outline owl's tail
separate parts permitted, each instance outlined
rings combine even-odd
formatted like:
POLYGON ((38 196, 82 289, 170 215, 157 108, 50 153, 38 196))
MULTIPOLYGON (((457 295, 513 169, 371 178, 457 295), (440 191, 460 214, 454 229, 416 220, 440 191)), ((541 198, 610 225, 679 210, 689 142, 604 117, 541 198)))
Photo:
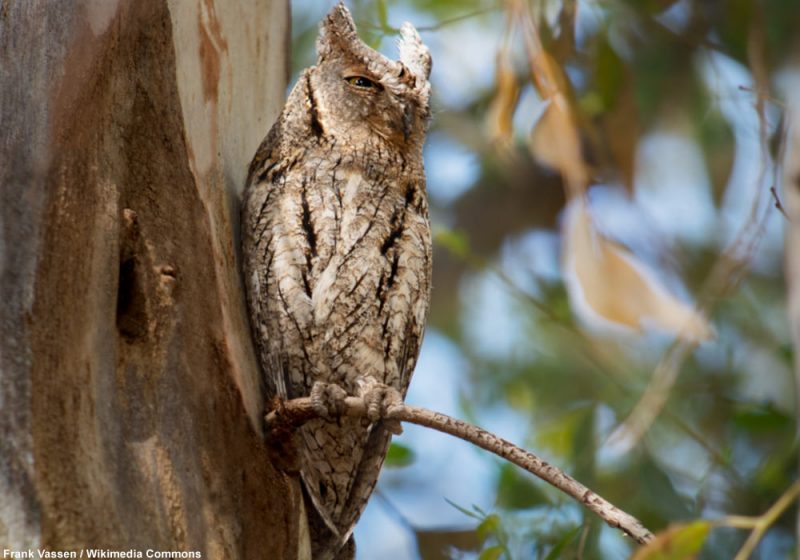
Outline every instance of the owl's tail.
POLYGON ((312 556, 313 560, 354 560, 356 547, 354 538, 352 534, 343 542, 342 536, 332 530, 322 518, 303 484, 303 495, 310 535, 312 556))

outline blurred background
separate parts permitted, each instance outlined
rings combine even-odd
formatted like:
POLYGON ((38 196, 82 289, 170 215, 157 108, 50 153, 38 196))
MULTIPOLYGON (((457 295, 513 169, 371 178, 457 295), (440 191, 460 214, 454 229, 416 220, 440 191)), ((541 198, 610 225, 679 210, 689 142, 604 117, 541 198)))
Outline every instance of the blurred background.
MULTIPOLYGON (((433 53, 433 115, 425 156, 435 247, 433 305, 421 357, 406 401, 472 421, 541 455, 658 532, 675 523, 763 513, 789 489, 797 475, 796 396, 782 266, 784 217, 779 208, 783 159, 786 155, 785 96, 798 87, 800 6, 797 0, 520 0, 348 0, 363 39, 394 59, 398 26, 412 21, 433 53)), ((629 540, 541 481, 462 441, 408 425, 395 442, 373 499, 356 530, 359 558, 424 559, 447 558, 629 558, 635 549, 629 540)), ((293 8, 293 84, 299 70, 314 63, 317 26, 332 2, 295 0, 293 8)), ((797 557, 794 506, 774 521, 751 557, 769 559, 797 557)), ((698 558, 734 558, 749 532, 720 526, 709 533, 698 558)))

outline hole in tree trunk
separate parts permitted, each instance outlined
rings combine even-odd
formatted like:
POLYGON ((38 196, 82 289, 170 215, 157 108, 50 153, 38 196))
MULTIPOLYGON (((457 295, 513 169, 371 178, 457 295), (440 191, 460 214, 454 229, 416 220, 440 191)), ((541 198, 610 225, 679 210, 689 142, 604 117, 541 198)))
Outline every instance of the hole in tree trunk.
POLYGON ((146 302, 138 265, 135 258, 130 258, 121 262, 119 274, 119 280, 117 300, 117 329, 122 336, 129 339, 136 339, 145 336, 147 332, 146 302))

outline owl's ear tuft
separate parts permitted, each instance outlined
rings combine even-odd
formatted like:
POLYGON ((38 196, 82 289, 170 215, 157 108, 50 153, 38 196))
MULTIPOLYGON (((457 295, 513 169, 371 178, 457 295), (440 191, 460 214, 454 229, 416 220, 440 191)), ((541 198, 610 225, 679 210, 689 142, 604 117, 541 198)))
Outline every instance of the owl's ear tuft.
POLYGON ((340 50, 344 47, 360 44, 360 40, 357 35, 355 24, 349 11, 342 2, 338 2, 325 17, 321 23, 320 32, 317 42, 317 52, 320 59, 324 58, 332 52, 340 50))
POLYGON ((405 22, 401 28, 401 35, 398 45, 400 60, 416 77, 420 78, 424 81, 428 80, 430 73, 432 64, 432 60, 429 49, 422 41, 417 31, 412 24, 405 22))

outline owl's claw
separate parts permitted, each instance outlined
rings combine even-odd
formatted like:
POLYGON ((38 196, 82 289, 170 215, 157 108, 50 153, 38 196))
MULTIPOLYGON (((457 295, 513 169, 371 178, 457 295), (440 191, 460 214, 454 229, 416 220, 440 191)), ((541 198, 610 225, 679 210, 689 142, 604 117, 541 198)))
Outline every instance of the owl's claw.
MULTIPOLYGON (((393 387, 372 381, 362 385, 359 393, 364 402, 366 409, 366 417, 372 423, 376 423, 382 420, 385 428, 393 434, 398 435, 402 433, 402 427, 399 421, 387 418, 387 414, 392 406, 401 405, 403 402, 401 394, 393 387)), ((319 417, 331 420, 346 414, 347 406, 345 400, 348 394, 342 387, 336 384, 317 381, 312 387, 310 397, 314 411, 319 417)))
POLYGON ((319 381, 314 383, 311 390, 310 396, 315 413, 322 418, 330 419, 337 418, 343 414, 346 409, 345 400, 347 393, 343 388, 336 384, 328 383, 319 381))
POLYGON ((366 407, 366 414, 368 419, 373 423, 382 420, 387 430, 396 435, 402 434, 402 427, 399 421, 386 418, 388 410, 393 406, 399 405, 403 403, 402 395, 395 388, 382 384, 372 384, 361 393, 366 407))

